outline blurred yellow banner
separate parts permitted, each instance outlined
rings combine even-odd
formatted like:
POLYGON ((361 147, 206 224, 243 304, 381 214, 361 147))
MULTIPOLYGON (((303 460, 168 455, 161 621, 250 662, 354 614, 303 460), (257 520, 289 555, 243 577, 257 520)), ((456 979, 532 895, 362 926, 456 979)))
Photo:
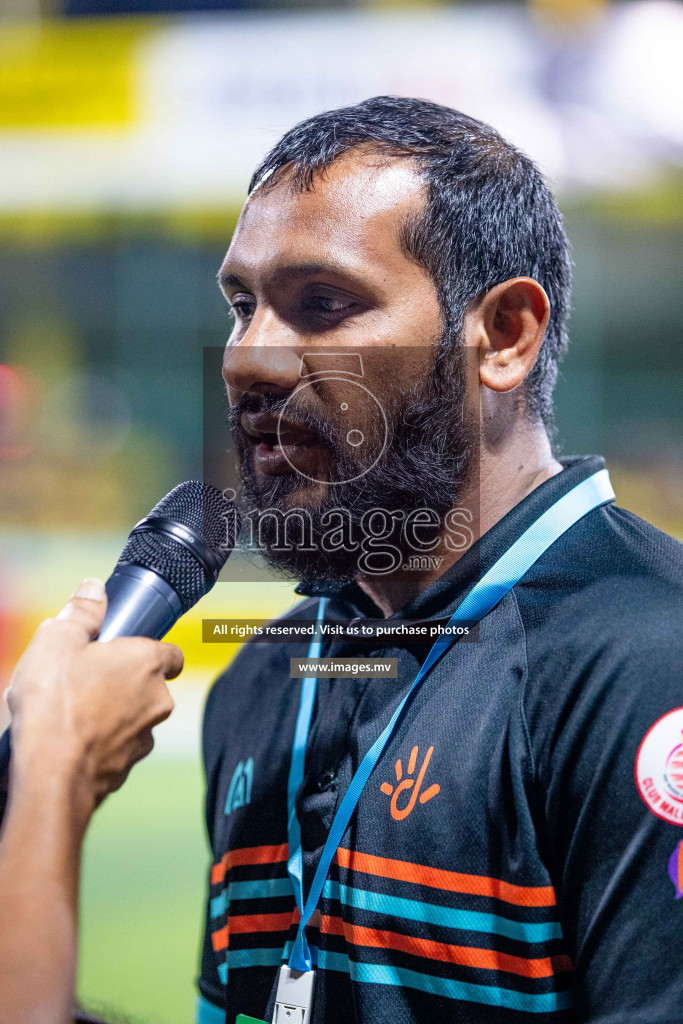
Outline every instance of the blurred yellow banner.
POLYGON ((137 42, 149 31, 149 22, 143 19, 108 20, 36 25, 26 23, 0 26, 0 129, 31 131, 37 129, 75 130, 84 129, 118 129, 130 127, 136 120, 138 102, 134 54, 137 42))

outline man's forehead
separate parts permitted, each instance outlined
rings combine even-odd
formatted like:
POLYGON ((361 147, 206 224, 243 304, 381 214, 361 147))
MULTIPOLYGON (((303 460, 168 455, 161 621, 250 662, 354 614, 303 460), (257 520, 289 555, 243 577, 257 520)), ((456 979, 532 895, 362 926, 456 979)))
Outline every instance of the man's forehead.
POLYGON ((310 246, 372 251, 386 250, 400 254, 399 227, 411 214, 418 213, 425 201, 425 184, 414 164, 406 159, 365 152, 351 151, 337 159, 322 172, 316 174, 311 189, 302 191, 292 182, 292 175, 288 167, 278 172, 276 180, 256 189, 244 206, 227 258, 247 259, 285 244, 292 254, 291 247, 306 249, 310 246))

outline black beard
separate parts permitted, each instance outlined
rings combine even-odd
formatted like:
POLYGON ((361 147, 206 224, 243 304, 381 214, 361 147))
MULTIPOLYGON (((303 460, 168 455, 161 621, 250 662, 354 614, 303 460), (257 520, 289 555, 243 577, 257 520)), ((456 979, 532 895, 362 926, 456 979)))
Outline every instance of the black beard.
MULTIPOLYGON (((349 549, 364 533, 362 519, 376 509, 399 513, 396 530, 382 538, 400 546, 400 523, 410 511, 427 508, 437 514, 440 524, 456 503, 472 465, 476 433, 466 414, 466 371, 464 347, 459 345, 450 351, 440 350, 426 384, 420 381, 400 397, 389 414, 389 440, 379 460, 364 473, 363 457, 350 457, 331 423, 285 399, 266 394, 245 393, 230 411, 230 422, 240 459, 242 494, 240 503, 251 521, 251 533, 267 562, 283 576, 307 583, 342 584, 356 579, 360 574, 357 553, 349 549), (260 477, 255 474, 250 441, 241 427, 240 418, 246 412, 280 413, 287 401, 288 416, 315 432, 330 454, 333 477, 325 486, 326 495, 318 504, 305 508, 306 526, 300 543, 282 544, 282 532, 274 516, 262 515, 268 510, 294 514, 291 496, 304 482, 297 473, 260 477), (342 530, 343 542, 330 551, 322 541, 337 524, 337 517, 329 518, 334 510, 342 510, 344 523, 342 530)), ((366 456, 366 463, 376 457, 377 448, 366 456)), ((290 539, 298 535, 293 529, 290 539)))

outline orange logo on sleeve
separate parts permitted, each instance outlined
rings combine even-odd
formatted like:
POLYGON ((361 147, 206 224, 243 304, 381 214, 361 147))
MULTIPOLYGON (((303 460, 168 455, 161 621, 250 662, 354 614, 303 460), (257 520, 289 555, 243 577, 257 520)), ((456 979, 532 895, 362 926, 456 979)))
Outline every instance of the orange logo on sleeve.
POLYGON ((425 756, 416 779, 412 777, 415 771, 418 755, 418 747, 414 746, 411 752, 407 769, 407 778, 403 778, 402 762, 399 758, 395 764, 395 769, 397 784, 395 789, 389 782, 383 782, 380 787, 381 791, 388 796, 392 796, 390 807, 392 818, 398 821, 407 817, 412 811, 418 799, 418 793, 420 803, 424 804, 440 792, 439 784, 434 784, 420 794, 420 791, 434 747, 430 746, 425 756), (402 808, 398 808, 398 801, 401 794, 406 791, 411 791, 407 804, 402 808))

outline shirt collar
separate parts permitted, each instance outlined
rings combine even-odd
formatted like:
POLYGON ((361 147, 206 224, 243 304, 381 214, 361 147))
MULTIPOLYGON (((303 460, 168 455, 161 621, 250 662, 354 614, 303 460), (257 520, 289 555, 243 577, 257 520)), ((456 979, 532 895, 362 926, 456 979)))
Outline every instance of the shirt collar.
MULTIPOLYGON (((584 480, 604 467, 605 461, 600 455, 565 457, 558 459, 564 470, 537 487, 490 529, 456 562, 440 577, 390 618, 426 619, 438 616, 451 604, 462 597, 524 532, 532 523, 565 494, 584 480)), ((335 584, 302 584, 296 587, 296 593, 306 596, 330 598, 330 616, 337 618, 384 618, 383 614, 372 599, 355 583, 335 584)))

